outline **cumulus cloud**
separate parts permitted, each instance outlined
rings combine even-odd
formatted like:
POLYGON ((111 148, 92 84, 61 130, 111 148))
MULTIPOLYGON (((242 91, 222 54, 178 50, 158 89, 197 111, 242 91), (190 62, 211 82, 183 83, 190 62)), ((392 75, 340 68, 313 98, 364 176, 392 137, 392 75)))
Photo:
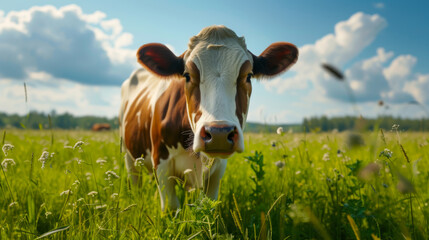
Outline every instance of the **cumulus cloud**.
POLYGON ((135 59, 135 51, 125 48, 133 42, 133 36, 129 33, 123 32, 123 27, 118 19, 106 19, 106 14, 99 11, 86 15, 78 5, 69 5, 58 9, 52 6, 34 7, 27 10, 17 11, 12 11, 7 14, 0 12, 0 53, 0 78, 17 79, 25 79, 31 77, 36 72, 42 72, 56 79, 64 79, 90 85, 120 85, 133 69, 137 67, 135 59))
POLYGON ((376 36, 387 24, 386 20, 376 14, 370 15, 359 12, 350 17, 348 20, 337 23, 335 27, 335 33, 326 35, 312 44, 305 45, 299 48, 300 54, 297 64, 290 70, 293 76, 287 78, 281 77, 272 82, 266 81, 265 86, 268 90, 272 89, 276 89, 279 94, 287 90, 293 90, 306 88, 311 84, 320 89, 321 92, 325 93, 334 87, 334 92, 343 90, 337 89, 338 83, 332 81, 329 75, 323 72, 319 65, 323 62, 327 62, 336 66, 341 67, 355 57, 374 40, 376 36))
POLYGON ((427 75, 413 72, 413 68, 417 62, 417 58, 411 55, 401 55, 394 57, 394 53, 378 47, 376 54, 372 57, 356 62, 344 71, 347 82, 341 82, 337 81, 319 66, 324 62, 329 63, 342 69, 346 64, 351 62, 366 47, 371 44, 381 30, 387 26, 387 21, 378 15, 369 15, 358 12, 345 21, 339 22, 335 27, 335 33, 326 35, 314 43, 300 47, 300 56, 297 64, 285 75, 263 83, 265 88, 270 91, 274 90, 278 93, 300 89, 310 90, 309 98, 322 97, 342 102, 351 100, 346 88, 350 87, 357 102, 371 102, 382 100, 392 103, 405 103, 413 100, 417 100, 423 103, 429 103, 422 89, 428 89, 427 75))

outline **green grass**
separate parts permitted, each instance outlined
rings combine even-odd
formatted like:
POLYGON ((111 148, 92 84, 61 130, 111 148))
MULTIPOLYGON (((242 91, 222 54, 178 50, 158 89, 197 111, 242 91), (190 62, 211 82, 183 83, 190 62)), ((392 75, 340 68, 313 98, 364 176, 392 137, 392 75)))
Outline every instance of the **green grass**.
POLYGON ((345 133, 320 134, 287 134, 283 136, 271 134, 245 134, 246 152, 235 155, 229 159, 225 175, 221 183, 219 201, 208 200, 200 190, 188 192, 179 183, 178 190, 183 206, 178 212, 161 212, 155 179, 147 174, 143 175, 141 189, 129 183, 123 160, 124 154, 120 152, 120 140, 116 131, 97 133, 85 131, 49 131, 7 130, 5 136, 2 130, 1 143, 15 146, 6 156, 0 151, 0 163, 12 158, 16 164, 2 167, 0 174, 0 239, 33 239, 38 237, 51 239, 270 239, 429 239, 429 135, 425 133, 372 132, 363 134, 365 145, 352 148, 347 144, 351 136, 345 133), (46 158, 44 169, 40 160, 43 150, 54 154, 46 158), (72 149, 77 141, 85 142, 80 148, 72 149), (106 161, 103 165, 97 162, 100 158, 106 161), (113 171, 119 178, 113 174, 107 175, 107 171, 113 171), (285 166, 279 169, 280 162, 285 166))

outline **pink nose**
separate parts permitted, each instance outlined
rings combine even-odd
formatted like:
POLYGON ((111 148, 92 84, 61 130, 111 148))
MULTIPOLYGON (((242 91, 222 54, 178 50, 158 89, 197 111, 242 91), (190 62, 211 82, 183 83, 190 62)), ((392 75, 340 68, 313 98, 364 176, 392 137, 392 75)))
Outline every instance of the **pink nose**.
POLYGON ((238 132, 237 127, 229 125, 207 125, 202 127, 200 134, 200 138, 204 144, 204 152, 211 153, 231 153, 235 151, 234 149, 236 145, 238 138, 238 132))

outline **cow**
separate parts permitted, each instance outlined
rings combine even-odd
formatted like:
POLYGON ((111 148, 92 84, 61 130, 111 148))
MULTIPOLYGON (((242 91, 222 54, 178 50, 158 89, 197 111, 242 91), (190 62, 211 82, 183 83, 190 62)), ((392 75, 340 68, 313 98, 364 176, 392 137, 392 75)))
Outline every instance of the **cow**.
POLYGON ((93 123, 92 130, 93 131, 102 131, 109 130, 111 129, 111 125, 108 123, 95 123, 94 125, 93 123))
POLYGON ((121 87, 121 104, 119 117, 120 125, 120 134, 123 140, 126 166, 131 179, 138 184, 142 169, 135 164, 137 159, 157 178, 161 207, 163 211, 167 208, 174 209, 180 208, 180 203, 175 191, 176 178, 185 179, 189 187, 203 189, 208 197, 217 200, 220 181, 225 171, 228 157, 236 152, 241 153, 244 149, 243 130, 246 120, 252 88, 251 78, 269 78, 284 72, 296 62, 298 57, 298 50, 292 43, 280 42, 271 44, 257 57, 247 49, 244 37, 239 37, 231 30, 224 26, 209 26, 190 39, 187 50, 181 55, 177 56, 163 44, 153 43, 142 45, 137 52, 137 60, 144 67, 133 72, 121 87))

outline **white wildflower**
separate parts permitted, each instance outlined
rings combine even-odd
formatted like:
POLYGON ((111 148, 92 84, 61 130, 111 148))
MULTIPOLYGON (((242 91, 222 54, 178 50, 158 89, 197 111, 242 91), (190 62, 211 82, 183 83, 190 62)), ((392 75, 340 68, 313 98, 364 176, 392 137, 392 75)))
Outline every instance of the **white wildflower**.
POLYGON ((145 166, 144 165, 144 158, 142 157, 138 158, 136 158, 135 161, 134 165, 137 167, 145 166))
POLYGON ((112 199, 116 199, 119 195, 118 193, 114 193, 110 196, 112 199))
POLYGON ((46 151, 43 151, 42 154, 38 160, 38 161, 42 163, 42 164, 41 168, 43 169, 45 168, 45 164, 48 159, 49 159, 50 155, 50 153, 46 151))
POLYGON ((192 169, 187 169, 184 171, 184 175, 186 175, 192 172, 192 169))
POLYGON ((277 132, 278 135, 283 135, 284 134, 284 130, 283 127, 278 127, 276 132, 277 132))
POLYGON ((302 172, 300 171, 298 171, 294 174, 298 175, 302 172))
POLYGON ((85 143, 83 141, 79 141, 77 142, 76 142, 73 148, 74 150, 78 148, 81 149, 81 146, 85 143))
POLYGON ((98 164, 101 166, 103 166, 107 161, 103 159, 99 158, 101 159, 97 159, 96 162, 98 164))
POLYGON ((392 126, 392 130, 396 130, 394 131, 398 130, 398 129, 400 125, 396 124, 393 124, 392 126))
POLYGON ((332 149, 326 144, 325 143, 322 147, 322 150, 327 150, 328 151, 332 149))
POLYGON ((19 206, 19 203, 17 202, 14 202, 10 203, 8 207, 11 208, 17 206, 19 206))
POLYGON ((1 164, 5 171, 7 170, 8 166, 12 166, 16 165, 16 164, 14 160, 10 158, 6 158, 6 160, 5 158, 1 164))
POLYGON ((93 197, 94 197, 99 193, 95 191, 92 191, 90 192, 86 195, 93 197))
POLYGON ((84 201, 84 198, 80 198, 75 202, 80 202, 84 201))
POLYGON ((3 151, 5 156, 7 156, 9 151, 13 150, 14 146, 10 144, 4 144, 2 148, 3 151))
POLYGON ((48 211, 46 213, 45 211, 45 216, 47 219, 49 215, 52 215, 52 212, 48 211))
POLYGON ((110 180, 114 178, 116 178, 116 179, 120 177, 113 171, 110 170, 104 173, 107 175, 107 176, 106 180, 110 180))
POLYGON ((102 204, 104 205, 99 205, 95 206, 95 209, 102 209, 107 207, 107 204, 102 204))
POLYGON ((73 193, 70 189, 68 190, 66 190, 60 193, 60 196, 67 195, 72 195, 73 193))
POLYGON ((77 188, 80 184, 80 181, 79 180, 75 180, 75 182, 71 185, 77 188))
POLYGON ((92 173, 90 172, 86 172, 85 175, 88 181, 91 180, 92 173))
POLYGON ((277 168, 281 170, 281 168, 282 170, 285 165, 285 162, 281 161, 277 161, 273 164, 275 164, 277 168))
POLYGON ((331 160, 330 159, 329 153, 325 153, 322 158, 322 160, 327 161, 331 160))

